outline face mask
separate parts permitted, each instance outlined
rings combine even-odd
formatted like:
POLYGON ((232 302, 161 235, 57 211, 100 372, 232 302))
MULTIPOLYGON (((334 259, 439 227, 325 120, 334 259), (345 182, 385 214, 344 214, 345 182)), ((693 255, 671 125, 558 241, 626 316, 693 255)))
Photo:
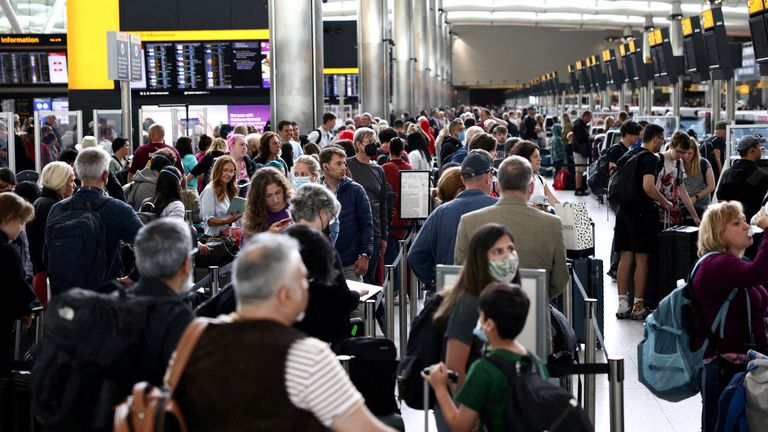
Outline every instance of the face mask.
POLYGON ((476 324, 476 326, 473 331, 473 335, 474 335, 484 343, 489 343, 481 325, 480 320, 478 320, 476 324))
POLYGON ((310 177, 306 176, 302 177, 294 177, 294 178, 292 182, 294 190, 298 189, 301 186, 305 184, 311 183, 311 181, 310 177))
POLYGON ((510 283, 517 273, 519 262, 518 254, 514 253, 504 258, 497 260, 489 261, 489 271, 493 279, 499 282, 510 283))
POLYGON ((458 137, 457 139, 462 142, 464 141, 465 137, 465 132, 463 131, 461 132, 459 132, 458 137))
POLYGON ((372 143, 365 146, 364 149, 365 154, 369 157, 374 157, 377 153, 377 147, 375 143, 372 143))

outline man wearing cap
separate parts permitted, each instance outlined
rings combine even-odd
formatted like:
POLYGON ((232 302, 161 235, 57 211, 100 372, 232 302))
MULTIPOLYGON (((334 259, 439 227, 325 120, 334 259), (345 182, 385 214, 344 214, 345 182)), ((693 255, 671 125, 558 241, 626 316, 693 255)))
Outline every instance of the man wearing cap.
POLYGON ((477 149, 470 151, 461 166, 464 189, 450 202, 440 205, 431 213, 418 235, 408 254, 408 264, 421 282, 428 286, 432 286, 435 276, 435 266, 439 264, 450 265, 454 264, 454 252, 456 241, 456 231, 452 228, 457 227, 462 216, 466 214, 492 205, 498 202, 496 198, 489 196, 493 179, 493 159, 490 153, 484 150, 477 149))
POLYGON ((726 143, 725 138, 727 125, 731 123, 727 121, 721 121, 716 123, 713 135, 701 144, 700 149, 701 156, 708 160, 712 166, 716 182, 719 178, 723 170, 724 155, 726 154, 726 143))
POLYGON ((562 293, 569 279, 562 230, 562 224, 560 218, 529 206, 527 202, 533 193, 534 185, 533 169, 529 161, 519 156, 510 156, 501 163, 498 172, 498 182, 501 189, 502 197, 495 205, 469 213, 461 217, 458 229, 454 257, 454 264, 463 265, 466 257, 470 240, 476 231, 483 226, 490 223, 501 224, 510 231, 520 258, 520 268, 545 269, 549 278, 548 298, 553 298, 562 293))
POLYGON ((723 172, 716 193, 718 201, 729 200, 735 200, 742 203, 745 216, 748 220, 759 211, 762 201, 768 190, 768 174, 756 165, 761 158, 763 143, 767 140, 759 135, 747 135, 738 140, 737 149, 741 158, 737 160, 723 172))

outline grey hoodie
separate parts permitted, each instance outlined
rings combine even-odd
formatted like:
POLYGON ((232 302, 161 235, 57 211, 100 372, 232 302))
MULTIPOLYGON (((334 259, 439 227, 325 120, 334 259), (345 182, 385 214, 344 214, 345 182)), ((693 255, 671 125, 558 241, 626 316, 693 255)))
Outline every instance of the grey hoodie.
POLYGON ((132 206, 138 212, 144 200, 153 196, 155 192, 158 173, 148 167, 137 172, 132 181, 123 187, 127 203, 132 206))

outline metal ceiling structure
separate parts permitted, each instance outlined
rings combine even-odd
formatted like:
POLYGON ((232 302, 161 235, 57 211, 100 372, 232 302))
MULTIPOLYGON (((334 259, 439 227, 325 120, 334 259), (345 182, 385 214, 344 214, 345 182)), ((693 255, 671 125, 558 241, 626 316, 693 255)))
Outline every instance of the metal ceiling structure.
MULTIPOLYGON (((696 0, 657 0, 651 1, 629 0, 541 0, 537 2, 526 0, 442 0, 439 7, 446 15, 446 21, 454 27, 465 25, 511 26, 534 26, 570 29, 642 31, 649 17, 655 26, 667 26, 669 16, 676 14, 687 16, 695 15, 710 7, 708 1, 696 0)), ((66 32, 66 0, 0 0, 0 33, 33 33, 66 32)), ((729 34, 742 36, 749 35, 746 0, 722 0, 721 5, 729 34)), ((357 20, 359 0, 327 0, 323 5, 323 15, 326 20, 357 20)), ((390 1, 390 16, 393 1, 390 1)))

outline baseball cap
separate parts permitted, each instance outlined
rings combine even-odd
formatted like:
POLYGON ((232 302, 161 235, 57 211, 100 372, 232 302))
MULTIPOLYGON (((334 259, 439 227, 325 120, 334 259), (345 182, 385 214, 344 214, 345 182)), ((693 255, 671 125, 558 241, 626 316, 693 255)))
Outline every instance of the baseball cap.
POLYGON ((764 143, 766 139, 759 135, 746 135, 740 139, 737 145, 737 149, 739 152, 747 150, 752 147, 759 144, 764 143))
POLYGON ((725 121, 720 121, 716 123, 715 128, 716 131, 721 130, 726 130, 727 126, 731 123, 728 121, 723 120, 725 121))
POLYGON ((493 161, 489 154, 486 151, 474 149, 468 153, 461 165, 461 173, 463 178, 472 178, 493 171, 493 161))

